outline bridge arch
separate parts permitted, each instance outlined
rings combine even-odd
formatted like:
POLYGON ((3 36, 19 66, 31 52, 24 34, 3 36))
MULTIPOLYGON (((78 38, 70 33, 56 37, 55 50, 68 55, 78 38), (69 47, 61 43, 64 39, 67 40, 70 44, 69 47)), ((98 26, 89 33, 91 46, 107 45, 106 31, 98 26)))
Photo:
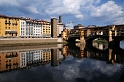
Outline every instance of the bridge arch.
POLYGON ((106 40, 107 41, 108 41, 108 37, 107 36, 99 35, 93 35, 95 36, 90 36, 86 38, 85 37, 86 44, 92 44, 92 41, 97 38, 102 38, 106 40))

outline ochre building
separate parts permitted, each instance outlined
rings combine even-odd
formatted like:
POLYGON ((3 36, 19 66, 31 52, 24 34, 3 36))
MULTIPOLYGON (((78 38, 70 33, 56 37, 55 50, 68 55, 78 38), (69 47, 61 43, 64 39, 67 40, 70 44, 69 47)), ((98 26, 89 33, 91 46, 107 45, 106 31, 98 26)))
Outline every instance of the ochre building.
POLYGON ((3 15, 0 15, 0 37, 16 37, 20 36, 20 18, 19 17, 15 17, 3 15))

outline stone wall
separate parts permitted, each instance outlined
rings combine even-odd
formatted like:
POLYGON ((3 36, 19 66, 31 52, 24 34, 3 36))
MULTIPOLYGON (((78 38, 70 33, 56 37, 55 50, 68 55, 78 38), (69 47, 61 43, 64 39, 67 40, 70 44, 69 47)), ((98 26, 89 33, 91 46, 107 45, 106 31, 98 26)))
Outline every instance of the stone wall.
POLYGON ((42 43, 47 42, 45 43, 50 42, 52 42, 50 43, 55 42, 62 42, 62 40, 58 40, 61 38, 0 38, 0 44, 8 44, 21 43, 42 43))

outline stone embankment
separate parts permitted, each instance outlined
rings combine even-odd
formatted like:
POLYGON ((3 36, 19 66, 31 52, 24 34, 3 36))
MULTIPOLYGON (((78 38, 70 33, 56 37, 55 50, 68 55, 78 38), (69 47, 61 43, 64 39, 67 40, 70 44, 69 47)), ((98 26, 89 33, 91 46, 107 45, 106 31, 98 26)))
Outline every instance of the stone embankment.
POLYGON ((27 45, 25 46, 36 45, 49 44, 62 43, 66 43, 61 39, 63 38, 0 38, 0 46, 23 46, 27 45))

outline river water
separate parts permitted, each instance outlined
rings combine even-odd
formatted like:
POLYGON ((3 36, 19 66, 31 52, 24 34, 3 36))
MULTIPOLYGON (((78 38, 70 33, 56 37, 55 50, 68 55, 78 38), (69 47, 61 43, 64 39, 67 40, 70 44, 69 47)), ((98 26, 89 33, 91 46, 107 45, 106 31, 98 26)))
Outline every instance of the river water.
MULTIPOLYGON (((69 45, 63 45, 60 47, 56 47, 40 48, 32 50, 8 50, 0 51, 0 82, 124 82, 124 65, 124 54, 121 52, 124 50, 121 50, 120 54, 118 50, 108 48, 108 45, 104 44, 93 44, 94 48, 88 48, 83 45, 79 44, 73 44, 69 45)), ((121 48, 124 48, 123 43, 120 44, 121 48)))

